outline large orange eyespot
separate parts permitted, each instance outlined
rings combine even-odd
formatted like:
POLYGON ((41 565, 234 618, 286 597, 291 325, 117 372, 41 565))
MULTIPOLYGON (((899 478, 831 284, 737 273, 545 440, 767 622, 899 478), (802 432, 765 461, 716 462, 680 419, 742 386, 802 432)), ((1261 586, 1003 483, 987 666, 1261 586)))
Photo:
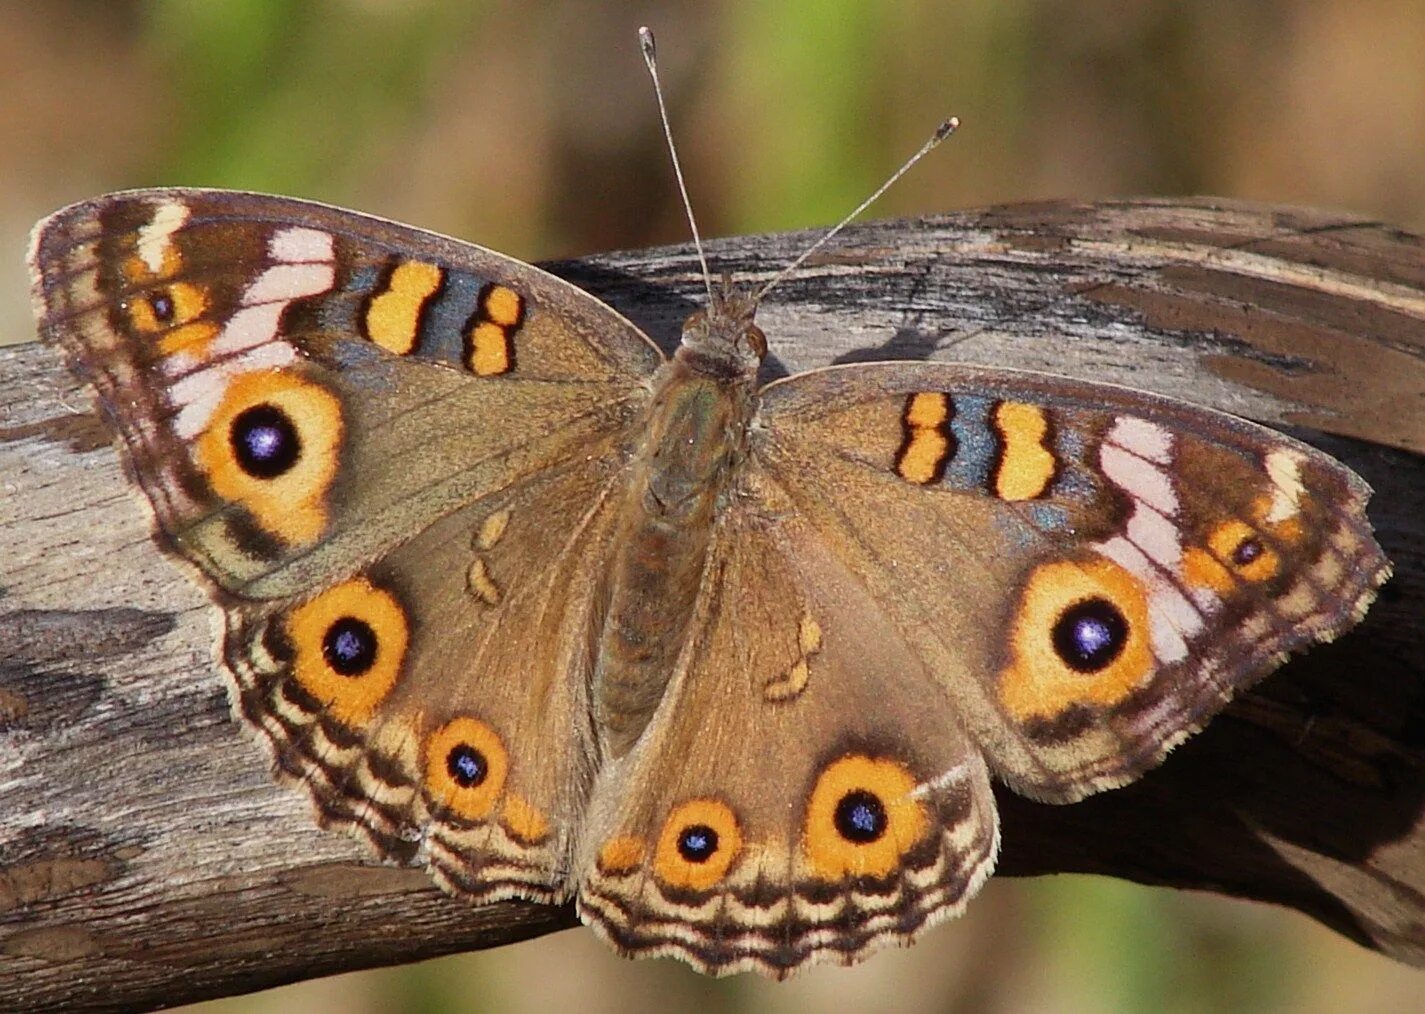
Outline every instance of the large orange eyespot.
POLYGON ((292 545, 312 542, 322 533, 326 523, 326 495, 335 475, 344 429, 341 407, 337 397, 324 387, 286 370, 244 373, 231 380, 218 407, 196 444, 197 463, 216 496, 243 506, 262 529, 292 545))
POLYGON ((831 882, 859 876, 883 877, 894 871, 907 852, 924 838, 930 824, 925 804, 912 795, 916 782, 909 770, 897 761, 854 754, 834 760, 818 777, 807 806, 802 847, 812 875, 831 882))
POLYGON ((653 866, 657 877, 668 886, 705 891, 722 879, 741 850, 743 841, 740 826, 735 814, 726 804, 716 800, 699 799, 680 804, 666 820, 656 847, 653 866))
POLYGON ((285 619, 285 633, 294 651, 293 674, 296 682, 339 722, 350 727, 363 725, 392 689, 400 673, 410 635, 404 609, 390 592, 375 586, 363 578, 354 578, 331 588, 291 611, 285 619))
POLYGON ((486 722, 463 715, 448 722, 432 735, 426 745, 426 790, 433 803, 448 810, 464 820, 479 821, 489 817, 503 793, 508 767, 508 755, 498 735, 486 722))
POLYGON ((1118 702, 1150 677, 1154 661, 1150 642, 1147 598, 1142 586, 1126 569, 1107 559, 1043 563, 1028 576, 1010 630, 1010 664, 1000 673, 999 692, 1001 702, 1015 720, 1052 719, 1075 704, 1111 705, 1118 702))

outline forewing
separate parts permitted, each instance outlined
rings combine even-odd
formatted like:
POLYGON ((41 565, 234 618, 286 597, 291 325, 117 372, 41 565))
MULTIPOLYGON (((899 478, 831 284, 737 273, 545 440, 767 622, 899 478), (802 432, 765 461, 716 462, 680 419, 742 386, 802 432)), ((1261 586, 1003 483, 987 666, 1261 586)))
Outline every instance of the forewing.
POLYGON ((853 575, 947 695, 1000 777, 1030 797, 1063 802, 1134 779, 1219 711, 1233 694, 1273 669, 1288 652, 1337 635, 1359 619, 1389 571, 1363 511, 1369 490, 1358 477, 1330 457, 1263 427, 1147 393, 1041 375, 934 364, 877 364, 805 373, 765 388, 751 453, 832 555, 853 575))
POLYGON ((290 199, 221 191, 159 190, 113 194, 62 210, 37 226, 30 260, 40 328, 96 386, 168 543, 227 592, 249 598, 281 598, 341 577, 355 561, 373 558, 453 509, 516 483, 635 421, 662 355, 632 324, 587 294, 531 266, 474 246, 359 214, 290 199))

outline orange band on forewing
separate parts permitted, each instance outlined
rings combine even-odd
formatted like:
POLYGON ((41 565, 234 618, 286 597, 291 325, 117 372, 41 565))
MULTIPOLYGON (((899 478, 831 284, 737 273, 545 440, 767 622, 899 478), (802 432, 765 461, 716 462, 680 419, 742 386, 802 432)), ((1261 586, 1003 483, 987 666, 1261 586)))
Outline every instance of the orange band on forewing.
POLYGON ((443 269, 435 265, 419 261, 404 261, 393 268, 383 290, 372 297, 366 310, 364 324, 367 336, 374 343, 396 354, 405 355, 413 351, 418 344, 422 313, 427 301, 439 291, 444 277, 443 269))
POLYGON ((506 330, 499 325, 489 321, 483 321, 476 324, 469 337, 470 350, 467 365, 472 372, 479 376, 495 376, 509 371, 511 365, 506 330))
POLYGON ((1043 495, 1056 473, 1057 461, 1046 445, 1049 427, 1045 412, 1040 406, 1016 402, 1002 402, 994 410, 994 425, 1000 440, 999 462, 993 477, 995 495, 1006 501, 1019 501, 1033 499, 1043 495))
POLYGON ((484 318, 503 328, 511 328, 520 323, 523 313, 523 301, 519 295, 505 286, 494 285, 485 293, 482 306, 484 318))
POLYGON ((950 417, 949 395, 939 393, 917 393, 909 397, 903 416, 903 441, 895 461, 895 471, 905 480, 919 484, 927 484, 937 479, 943 472, 947 460, 952 452, 951 443, 943 430, 950 417))

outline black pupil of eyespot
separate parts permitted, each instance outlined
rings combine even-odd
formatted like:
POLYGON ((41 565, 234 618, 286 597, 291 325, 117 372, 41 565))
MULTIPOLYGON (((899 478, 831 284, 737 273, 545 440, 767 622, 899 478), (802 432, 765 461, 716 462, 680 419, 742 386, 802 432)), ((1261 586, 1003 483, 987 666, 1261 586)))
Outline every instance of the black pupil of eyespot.
POLYGON ((468 788, 476 786, 483 782, 488 772, 488 764, 482 753, 468 744, 460 744, 451 749, 447 757, 447 770, 452 779, 462 788, 468 788))
POLYGON ((859 844, 868 844, 881 838, 887 829, 888 821, 884 805, 878 796, 866 790, 858 789, 845 794, 837 804, 834 815, 834 822, 838 832, 847 840, 859 844))
POLYGON ((1068 666, 1080 672, 1090 673, 1099 671, 1111 664, 1121 653, 1126 643, 1128 627, 1122 612, 1112 603, 1102 598, 1092 598, 1072 605, 1061 614, 1052 631, 1053 646, 1060 659, 1068 666))
POLYGON ((175 310, 174 302, 167 292, 157 292, 150 296, 149 301, 153 315, 161 323, 168 323, 172 321, 175 310))
POLYGON ((1263 551, 1263 547, 1259 539, 1248 537, 1238 544, 1233 554, 1233 562, 1241 567, 1247 565, 1258 559, 1263 551))
POLYGON ((718 836, 715 830, 706 825, 699 824, 684 828, 678 838, 677 847, 680 854, 686 861, 701 863, 712 857, 718 849, 718 836))
POLYGON ((234 418, 230 432, 232 446, 239 465, 246 473, 257 478, 270 479, 281 475, 295 465, 300 453, 300 443, 296 429, 288 416, 274 406, 261 404, 246 409, 234 418))
POLYGON ((343 676, 359 676, 369 670, 375 661, 377 646, 376 634, 366 622, 353 617, 343 617, 331 624, 324 635, 322 645, 323 656, 331 669, 343 676))

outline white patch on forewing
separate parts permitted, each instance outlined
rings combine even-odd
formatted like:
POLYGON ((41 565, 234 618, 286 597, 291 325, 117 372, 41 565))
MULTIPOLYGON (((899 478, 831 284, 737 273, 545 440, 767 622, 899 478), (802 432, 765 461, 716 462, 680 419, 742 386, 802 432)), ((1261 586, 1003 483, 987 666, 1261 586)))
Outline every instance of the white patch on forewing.
MULTIPOLYGON (((170 402, 178 410, 172 426, 179 437, 191 441, 204 431, 234 378, 243 373, 285 367, 298 358, 294 345, 277 340, 282 313, 292 301, 328 292, 335 283, 334 248, 331 235, 317 230, 297 227, 277 231, 267 244, 274 261, 243 291, 239 308, 228 320, 206 354, 208 365, 177 379, 169 389, 170 402)), ((183 366, 197 365, 185 358, 183 366)))
POLYGON ((245 307, 233 314, 211 347, 211 357, 220 358, 270 342, 277 336, 278 328, 285 302, 271 302, 260 305, 245 307))
POLYGON ((329 259, 333 252, 331 235, 308 229, 293 228, 278 231, 269 242, 269 253, 279 262, 269 266, 244 290, 241 300, 242 308, 231 317, 212 346, 212 354, 220 358, 276 339, 282 311, 293 301, 330 291, 335 281, 335 268, 329 259), (328 260, 316 259, 323 254, 328 260))
POLYGON ((1117 418, 1107 439, 1139 456, 1161 465, 1170 463, 1172 456, 1172 436, 1166 429, 1141 418, 1125 416, 1117 418))
POLYGON ((309 263, 281 263, 269 266, 242 294, 242 304, 248 307, 270 303, 290 301, 297 298, 319 294, 331 288, 334 280, 334 271, 330 263, 313 262, 309 263))
POLYGON ((1127 538, 1150 558, 1171 573, 1177 573, 1181 565, 1183 550, 1180 531, 1175 523, 1156 510, 1142 504, 1137 504, 1127 523, 1127 538))
POLYGON ((334 258, 334 247, 332 234, 317 230, 299 227, 293 227, 276 232, 269 244, 269 252, 275 261, 291 263, 316 262, 331 262, 334 258))
POLYGON ((1204 630, 1204 613, 1217 606, 1215 595, 1193 601, 1179 588, 1183 556, 1182 533, 1176 519, 1180 506, 1169 469, 1173 459, 1173 437, 1167 430, 1140 418, 1118 417, 1098 453, 1103 476, 1131 498, 1133 505, 1123 533, 1094 546, 1097 551, 1129 572, 1145 588, 1152 649, 1160 664, 1172 664, 1188 657, 1187 640, 1204 630))
POLYGON ((156 274, 162 271, 165 254, 170 246, 173 234, 183 226, 191 215, 191 210, 187 205, 171 200, 160 205, 148 223, 141 227, 138 234, 137 249, 141 258, 152 272, 156 274))
POLYGON ((1100 466, 1107 478, 1134 498, 1150 505, 1164 515, 1171 516, 1177 512, 1178 500, 1170 477, 1164 470, 1132 448, 1105 442, 1099 451, 1100 466))
POLYGON ((1266 457, 1265 466, 1274 487, 1270 507, 1265 519, 1268 524, 1280 522, 1296 515, 1300 510, 1300 502, 1305 491, 1301 478, 1301 456, 1289 450, 1277 449, 1270 452, 1266 457))
POLYGON ((1202 615, 1197 608, 1155 565, 1142 551, 1125 537, 1117 536, 1095 546, 1100 553, 1132 574, 1145 587, 1153 653, 1161 663, 1170 664, 1180 661, 1187 656, 1186 638, 1196 634, 1203 629, 1202 615))

